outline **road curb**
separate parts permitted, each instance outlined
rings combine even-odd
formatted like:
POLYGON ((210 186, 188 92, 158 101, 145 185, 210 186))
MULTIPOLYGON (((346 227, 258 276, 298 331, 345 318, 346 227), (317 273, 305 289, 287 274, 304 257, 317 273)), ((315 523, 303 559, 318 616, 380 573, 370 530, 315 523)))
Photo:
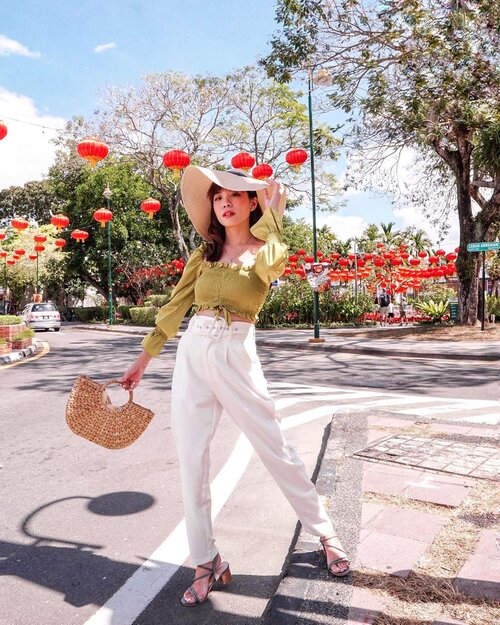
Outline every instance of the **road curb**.
POLYGON ((38 340, 34 340, 32 345, 21 350, 16 350, 4 355, 0 356, 0 365, 9 364, 28 358, 34 355, 43 350, 43 343, 38 340))
MULTIPOLYGON (((318 538, 307 533, 298 525, 283 570, 281 581, 263 616, 262 625, 295 625, 312 622, 310 618, 313 613, 316 624, 341 625, 347 621, 352 593, 352 577, 335 578, 326 571, 324 557, 319 547, 318 538)), ((335 413, 331 423, 325 428, 325 435, 318 459, 317 469, 312 479, 344 546, 354 563, 361 520, 362 470, 359 464, 347 457, 353 449, 366 443, 367 431, 367 413, 359 412, 355 416, 347 412, 335 413), (356 428, 352 428, 353 417, 356 421, 356 428), (340 457, 344 462, 338 464, 340 457)))
POLYGON ((496 361, 500 361, 500 353, 482 354, 478 354, 463 352, 457 354, 450 352, 443 353, 433 352, 401 351, 402 343, 395 343, 394 347, 384 348, 380 347, 342 345, 333 345, 325 343, 312 343, 280 342, 256 338, 256 344, 265 347, 272 347, 281 349, 315 351, 323 351, 335 353, 348 353, 361 355, 380 356, 404 358, 410 357, 415 358, 450 360, 496 361))

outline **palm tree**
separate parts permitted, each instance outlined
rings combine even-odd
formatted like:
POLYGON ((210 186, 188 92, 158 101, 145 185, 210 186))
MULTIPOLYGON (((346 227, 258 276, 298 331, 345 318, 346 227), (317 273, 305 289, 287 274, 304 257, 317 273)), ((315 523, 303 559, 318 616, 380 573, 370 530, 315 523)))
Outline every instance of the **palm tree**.
POLYGON ((399 244, 400 240, 401 233, 398 231, 394 231, 395 222, 388 222, 387 224, 381 223, 380 226, 382 231, 381 242, 388 247, 399 244))
POLYGON ((421 251, 425 251, 429 252, 432 247, 432 243, 429 238, 427 234, 424 230, 420 229, 416 230, 412 229, 408 234, 408 250, 412 255, 416 255, 421 251))

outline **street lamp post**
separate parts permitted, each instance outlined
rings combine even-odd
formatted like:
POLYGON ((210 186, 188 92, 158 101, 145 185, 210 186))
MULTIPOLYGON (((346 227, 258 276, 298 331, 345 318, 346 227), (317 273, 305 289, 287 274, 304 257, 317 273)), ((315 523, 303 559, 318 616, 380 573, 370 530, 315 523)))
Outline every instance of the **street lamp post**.
MULTIPOLYGON (((108 253, 108 294, 109 316, 109 325, 113 325, 113 304, 112 281, 111 247, 111 241, 110 220, 107 223, 107 231, 108 253)), ((102 195, 106 198, 107 208, 110 211, 110 204, 111 198, 113 194, 108 183, 102 195)))
MULTIPOLYGON (((308 107, 309 129, 309 142, 310 160, 311 182, 312 206, 313 249, 314 262, 317 263, 317 241, 316 218, 316 205, 315 182, 314 155, 314 141, 313 130, 312 107, 312 88, 313 82, 312 69, 308 70, 308 107)), ((308 339, 312 342, 321 342, 320 336, 319 317, 319 295, 317 291, 313 291, 313 298, 314 306, 313 311, 314 333, 314 339, 308 339)))

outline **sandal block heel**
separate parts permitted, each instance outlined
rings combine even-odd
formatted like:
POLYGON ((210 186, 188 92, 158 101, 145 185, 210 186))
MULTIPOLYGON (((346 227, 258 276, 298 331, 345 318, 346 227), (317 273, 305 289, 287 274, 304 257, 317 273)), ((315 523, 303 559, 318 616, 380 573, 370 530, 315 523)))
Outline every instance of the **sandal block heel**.
POLYGON ((220 575, 220 581, 223 586, 228 586, 232 581, 232 574, 228 565, 224 572, 220 575))

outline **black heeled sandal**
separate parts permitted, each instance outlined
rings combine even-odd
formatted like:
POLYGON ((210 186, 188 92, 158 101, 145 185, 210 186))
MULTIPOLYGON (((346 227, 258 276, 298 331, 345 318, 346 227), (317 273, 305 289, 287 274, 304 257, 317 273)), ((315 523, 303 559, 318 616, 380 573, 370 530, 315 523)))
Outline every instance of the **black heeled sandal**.
MULTIPOLYGON (((350 566, 350 562, 348 558, 344 557, 339 558, 328 561, 328 556, 325 544, 328 543, 329 540, 337 538, 337 536, 329 536, 331 537, 320 538, 320 542, 322 546, 327 564, 327 569, 332 576, 339 577, 343 577, 348 575, 351 573, 350 566), (345 563, 348 565, 346 569, 338 572, 333 571, 331 567, 340 563, 345 563)), ((328 545, 337 551, 344 553, 347 557, 347 554, 344 549, 332 545, 328 545)))
POLYGON ((232 576, 228 562, 221 562, 218 568, 217 565, 217 559, 219 555, 218 553, 213 560, 211 566, 197 565, 208 572, 196 577, 192 583, 209 576, 209 582, 206 594, 203 598, 200 597, 192 585, 185 591, 190 593, 194 600, 193 602, 186 601, 183 595, 180 600, 181 604, 185 607, 191 607, 205 603, 208 599, 208 596, 216 583, 219 580, 224 587, 228 586, 232 580, 232 576))

